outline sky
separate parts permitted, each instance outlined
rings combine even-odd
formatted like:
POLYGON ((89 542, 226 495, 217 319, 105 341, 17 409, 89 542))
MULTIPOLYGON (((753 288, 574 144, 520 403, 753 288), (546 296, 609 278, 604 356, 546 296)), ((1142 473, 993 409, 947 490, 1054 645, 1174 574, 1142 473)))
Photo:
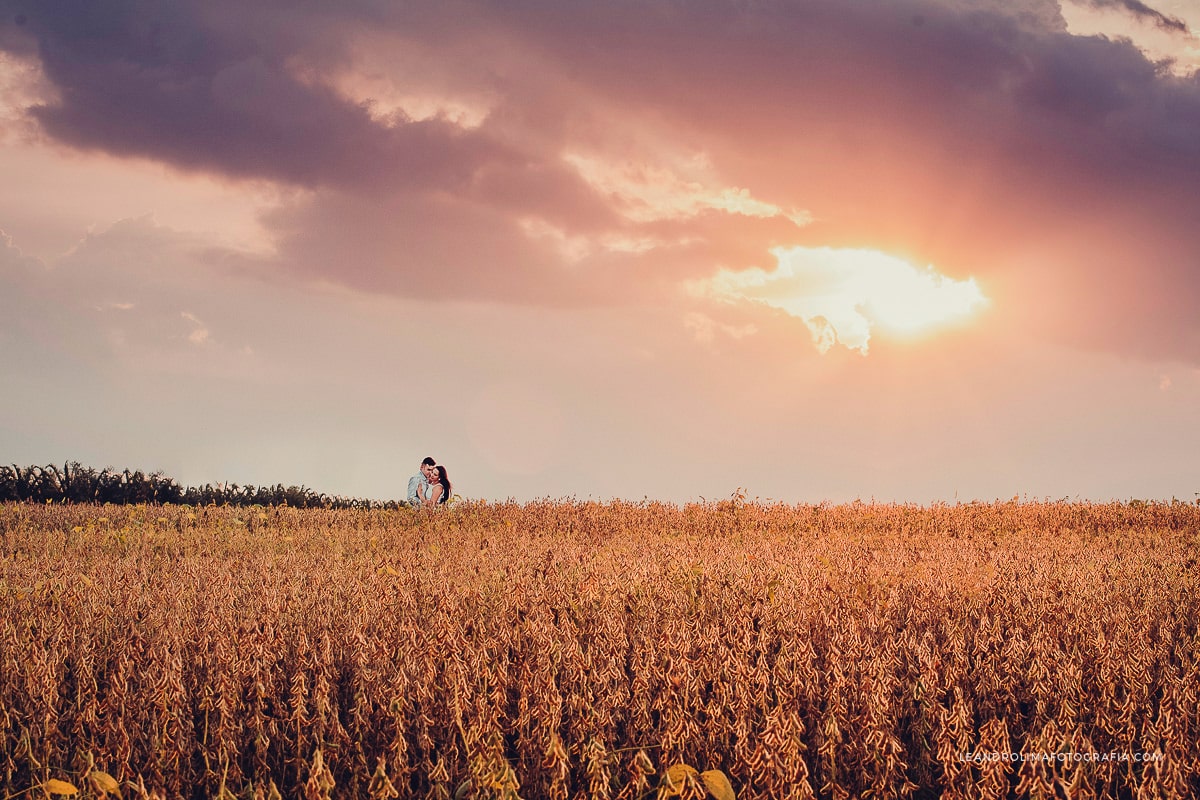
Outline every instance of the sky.
POLYGON ((683 502, 744 496, 784 502, 1200 499, 1200 0, 657 0, 567 3, 556 0, 441 1, 0 0, 0 462, 160 470, 183 483, 296 484, 339 495, 397 500, 425 455, 445 464, 456 494, 475 499, 620 498, 683 502))

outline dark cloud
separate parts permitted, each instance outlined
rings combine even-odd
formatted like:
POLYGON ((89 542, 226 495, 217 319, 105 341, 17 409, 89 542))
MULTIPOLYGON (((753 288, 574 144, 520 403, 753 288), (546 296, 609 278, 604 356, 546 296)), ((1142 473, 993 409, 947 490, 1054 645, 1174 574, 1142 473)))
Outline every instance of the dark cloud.
MULTIPOLYGON (((277 269, 339 281, 367 290, 434 298, 462 297, 536 303, 616 302, 725 266, 769 265, 772 244, 877 247, 1012 291, 1013 322, 1119 349, 1200 360, 1192 323, 1200 314, 1200 215, 1194 187, 1200 184, 1200 75, 1177 77, 1147 59, 1131 42, 1069 35, 1055 2, 812 0, 808 2, 562 3, 557 0, 439 3, 264 4, 115 2, 52 2, 3 3, 3 18, 26 15, 25 25, 0 28, 0 47, 36 51, 58 98, 32 111, 48 135, 69 144, 237 176, 265 177, 318 190, 264 220, 279 238, 277 269), (665 151, 706 154, 714 187, 745 187, 757 201, 813 211, 813 226, 715 211, 641 220, 622 215, 620 197, 583 179, 561 157, 576 150, 616 161, 651 162, 665 151), (363 41, 382 38, 402 90, 468 90, 491 99, 481 125, 461 127, 445 117, 379 119, 324 78, 361 67, 363 41), (614 239, 653 242, 652 248, 609 246, 614 239)), ((1176 30, 1181 23, 1132 0, 1096 0, 1176 30)))
POLYGON ((470 299, 484 301, 551 304, 583 302, 584 296, 569 270, 545 248, 539 248, 524 237, 508 217, 489 208, 447 197, 440 200, 418 195, 398 195, 382 200, 344 193, 326 193, 276 210, 266 220, 278 237, 278 254, 270 262, 284 270, 337 281, 360 290, 434 299, 470 299))
POLYGON ((243 13, 228 4, 128 2, 112 0, 84 3, 40 0, 36 3, 6 5, 24 8, 29 21, 0 42, 20 42, 20 32, 35 39, 43 69, 60 99, 31 109, 47 133, 66 144, 123 155, 148 156, 185 168, 211 170, 239 177, 262 177, 309 186, 435 185, 449 188, 467 181, 478 163, 504 158, 503 148, 438 119, 419 121, 397 119, 389 126, 372 119, 366 108, 343 97, 324 84, 304 80, 291 58, 321 67, 339 63, 346 22, 288 7, 273 8, 278 16, 262 17, 262 11, 243 13))

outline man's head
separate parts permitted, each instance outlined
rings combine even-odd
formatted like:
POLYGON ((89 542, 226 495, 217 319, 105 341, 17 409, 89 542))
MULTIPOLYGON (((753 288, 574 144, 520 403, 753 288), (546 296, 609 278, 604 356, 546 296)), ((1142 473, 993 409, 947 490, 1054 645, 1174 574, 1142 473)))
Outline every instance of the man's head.
POLYGON ((427 480, 433 481, 433 477, 436 473, 436 461, 431 457, 425 457, 421 463, 420 470, 427 480))

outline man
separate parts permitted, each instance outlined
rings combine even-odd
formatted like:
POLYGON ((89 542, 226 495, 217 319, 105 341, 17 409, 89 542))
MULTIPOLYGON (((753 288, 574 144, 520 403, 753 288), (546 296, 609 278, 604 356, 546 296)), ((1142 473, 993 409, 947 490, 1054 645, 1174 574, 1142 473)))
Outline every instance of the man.
POLYGON ((410 505, 414 507, 421 507, 428 496, 432 476, 435 472, 436 462, 432 457, 426 457, 421 462, 419 474, 415 475, 409 480, 406 501, 410 505))

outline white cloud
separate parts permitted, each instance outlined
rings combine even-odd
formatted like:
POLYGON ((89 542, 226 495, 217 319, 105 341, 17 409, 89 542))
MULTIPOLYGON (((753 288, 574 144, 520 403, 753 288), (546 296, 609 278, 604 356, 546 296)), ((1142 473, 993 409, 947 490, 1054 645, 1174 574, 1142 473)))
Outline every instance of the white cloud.
POLYGON ((770 272, 757 268, 741 271, 722 270, 710 279, 690 283, 688 287, 693 293, 728 301, 755 301, 780 309, 804 321, 812 333, 815 346, 825 353, 836 343, 866 354, 872 333, 876 330, 895 337, 923 334, 965 320, 988 303, 974 279, 956 280, 938 273, 931 267, 920 269, 899 258, 876 251, 797 247, 773 249, 778 265, 770 272))
POLYGON ((592 251, 593 246, 588 237, 580 235, 573 235, 541 218, 530 217, 519 220, 518 224, 522 230, 530 239, 547 241, 568 261, 575 262, 582 260, 592 251))
POLYGON ((741 339, 757 333, 757 327, 752 324, 737 326, 719 322, 700 312, 690 312, 684 316, 684 325, 693 335, 697 341, 707 344, 713 343, 716 339, 718 334, 734 339, 741 339))
POLYGON ((187 337, 188 341, 194 344, 202 345, 208 341, 210 336, 210 332, 203 322, 193 314, 185 311, 181 312, 181 316, 186 320, 192 324, 193 328, 187 337))
POLYGON ((44 76, 40 66, 35 60, 18 57, 0 50, 0 143, 11 144, 22 139, 33 139, 37 137, 37 127, 28 119, 27 108, 37 104, 51 102, 56 99, 56 94, 44 76))
POLYGON ((1134 15, 1124 3, 1072 2, 1062 2, 1062 12, 1071 33, 1080 36, 1102 36, 1114 39, 1128 39, 1150 59, 1158 62, 1169 61, 1171 72, 1185 77, 1200 69, 1200 38, 1196 32, 1200 27, 1200 6, 1194 2, 1158 2, 1146 7, 1148 12, 1139 17, 1134 15), (1189 28, 1187 32, 1156 23, 1155 11, 1171 22, 1181 22, 1189 28))
POLYGON ((347 99, 363 107, 375 122, 389 126, 414 121, 441 120, 464 129, 474 129, 481 126, 499 100, 493 93, 477 86, 466 87, 439 68, 438 60, 409 41, 401 43, 386 35, 369 34, 361 34, 353 43, 353 62, 330 70, 328 64, 314 65, 297 58, 287 64, 294 78, 308 84, 328 86, 347 99))
POLYGON ((689 237, 681 237, 673 241, 655 237, 630 235, 619 233, 608 233, 592 236, 571 233, 539 217, 526 217, 518 221, 519 228, 531 239, 549 242, 568 262, 578 262, 590 256, 605 252, 631 254, 640 254, 662 247, 687 245, 695 240, 689 237))
POLYGON ((691 160, 695 172, 702 174, 684 176, 669 168, 654 164, 634 162, 614 163, 601 158, 572 153, 564 156, 564 160, 574 168, 587 184, 616 202, 621 213, 629 220, 643 223, 666 219, 685 219, 694 217, 707 210, 719 210, 732 214, 758 218, 786 217, 801 226, 811 223, 811 215, 805 210, 788 209, 757 199, 745 188, 721 186, 708 172, 706 159, 698 157, 691 160))

